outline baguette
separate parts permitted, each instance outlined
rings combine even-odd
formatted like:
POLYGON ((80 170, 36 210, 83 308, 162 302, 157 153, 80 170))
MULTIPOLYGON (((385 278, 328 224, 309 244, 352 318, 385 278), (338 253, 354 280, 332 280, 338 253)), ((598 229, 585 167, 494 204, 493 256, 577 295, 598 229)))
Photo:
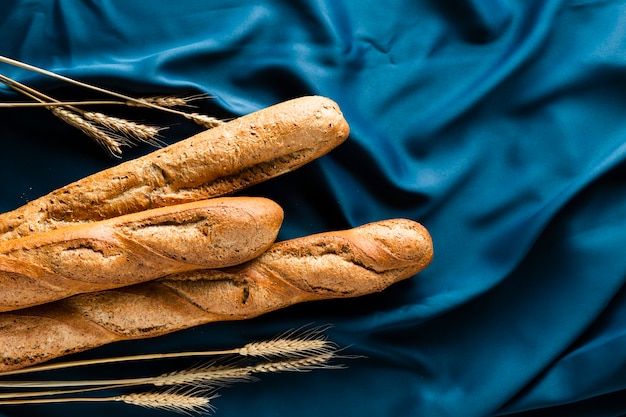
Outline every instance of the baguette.
POLYGON ((409 220, 398 219, 373 223, 346 231, 329 232, 276 243, 258 257, 242 265, 225 269, 189 271, 146 283, 114 290, 80 295, 46 305, 0 315, 0 330, 3 335, 0 372, 18 369, 70 353, 82 351, 116 341, 152 337, 214 321, 246 319, 300 302, 358 296, 379 291, 398 281, 415 275, 429 264, 433 255, 432 241, 427 231, 419 224, 409 220))
POLYGON ((348 138, 349 127, 337 105, 327 98, 315 96, 290 100, 241 117, 144 156, 91 175, 34 200, 15 210, 0 215, 0 240, 8 240, 67 226, 74 223, 102 220, 149 209, 196 201, 230 194, 249 186, 293 170, 328 152, 348 138))
POLYGON ((16 239, 0 242, 0 311, 7 311, 45 303, 81 293, 109 289, 143 282, 181 271, 203 268, 220 268, 242 263, 257 256, 274 242, 283 218, 282 208, 266 198, 240 197, 223 197, 214 199, 149 210, 102 221, 80 224, 16 239))

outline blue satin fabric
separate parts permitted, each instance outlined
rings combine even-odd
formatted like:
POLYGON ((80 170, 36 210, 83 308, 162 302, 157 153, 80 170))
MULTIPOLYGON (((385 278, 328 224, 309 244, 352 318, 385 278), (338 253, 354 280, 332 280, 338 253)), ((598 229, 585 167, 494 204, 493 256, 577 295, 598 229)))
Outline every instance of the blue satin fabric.
MULTIPOLYGON (((135 94, 205 92, 216 97, 201 109, 231 118, 299 95, 318 94, 337 100, 351 126, 351 138, 331 154, 299 170, 248 191, 273 198, 286 209, 282 239, 394 217, 408 217, 422 222, 434 236, 435 258, 428 270, 379 294, 356 299, 309 303, 245 322, 213 324, 161 338, 106 347, 87 353, 94 356, 232 346, 311 322, 335 324, 329 337, 364 358, 347 360, 348 370, 264 376, 261 382, 228 388, 216 402, 219 416, 626 416, 626 215, 626 1, 594 0, 401 0, 388 5, 372 0, 263 1, 60 1, 5 1, 0 19, 0 53, 86 81, 135 94)), ((1 110, 3 156, 0 209, 9 210, 56 187, 116 163, 83 137, 40 110, 1 110)), ((105 414, 132 411, 109 404, 96 407, 69 405, 2 408, 3 416, 105 414)), ((54 80, 3 65, 0 72, 58 95, 86 94, 54 80)), ((167 141, 176 141, 193 132, 166 118, 173 128, 167 141)), ((4 88, 0 93, 4 101, 18 99, 4 88)), ((126 153, 126 159, 150 150, 144 147, 126 153)), ((156 411, 132 410, 137 415, 162 415, 156 411)))

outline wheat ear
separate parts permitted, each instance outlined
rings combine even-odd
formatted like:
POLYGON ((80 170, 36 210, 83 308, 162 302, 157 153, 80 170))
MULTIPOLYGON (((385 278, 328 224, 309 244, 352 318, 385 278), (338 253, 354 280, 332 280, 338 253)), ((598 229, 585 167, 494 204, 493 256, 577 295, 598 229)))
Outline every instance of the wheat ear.
POLYGON ((209 397, 182 393, 170 392, 163 393, 137 393, 117 396, 112 398, 115 401, 121 401, 127 404, 139 406, 146 408, 159 409, 176 412, 184 414, 199 413, 209 413, 215 410, 210 401, 218 396, 214 395, 209 397))
POLYGON ((222 124, 223 122, 215 118, 208 116, 195 113, 190 114, 170 107, 162 106, 148 100, 144 100, 119 93, 83 82, 28 64, 0 55, 0 62, 49 76, 74 85, 85 88, 120 99, 128 104, 132 103, 138 106, 147 107, 181 116, 191 120, 204 127, 211 128, 222 124))
POLYGON ((190 385, 200 387, 222 387, 237 382, 255 381, 253 374, 258 373, 299 372, 317 369, 343 369, 344 365, 331 365, 327 363, 335 356, 333 352, 321 354, 313 354, 309 356, 275 361, 266 361, 246 366, 215 366, 201 367, 194 369, 169 373, 153 378, 150 383, 156 386, 183 385, 190 385))
POLYGON ((136 393, 107 397, 74 397, 52 398, 26 399, 4 400, 0 401, 0 405, 20 405, 61 403, 78 402, 122 402, 128 404, 154 409, 158 409, 176 412, 189 415, 193 413, 207 413, 215 410, 210 401, 217 397, 216 395, 206 396, 189 393, 179 393, 173 390, 172 392, 136 393))
POLYGON ((174 372, 154 378, 150 383, 156 386, 181 385, 190 385, 198 387, 222 387, 235 382, 241 382, 254 381, 253 373, 262 373, 297 372, 310 371, 316 369, 343 369, 345 365, 337 364, 332 365, 328 362, 335 357, 335 353, 329 352, 322 354, 314 354, 304 357, 262 362, 246 366, 214 366, 204 367, 183 371, 174 372))
POLYGON ((81 111, 82 116, 86 119, 112 130, 120 132, 124 135, 156 147, 165 146, 165 143, 158 139, 160 131, 166 128, 147 125, 130 121, 125 119, 109 116, 99 112, 91 112, 81 111))
POLYGON ((68 83, 84 88, 104 94, 115 97, 124 101, 133 102, 141 106, 151 107, 160 110, 165 109, 149 102, 143 102, 139 99, 99 87, 70 78, 32 65, 0 55, 0 62, 20 68, 42 74, 68 83))
POLYGON ((338 346, 334 343, 329 341, 325 333, 331 326, 321 326, 308 329, 305 326, 298 329, 287 331, 270 340, 253 342, 245 345, 237 350, 237 354, 243 356, 261 357, 265 358, 276 357, 297 357, 310 356, 310 354, 321 354, 335 351, 338 346))
MULTIPOLYGON (((88 112, 66 103, 62 106, 60 101, 5 76, 0 75, 0 81, 5 83, 21 93, 30 97, 36 100, 58 117, 81 130, 85 133, 93 137, 99 142, 101 138, 93 129, 84 129, 80 120, 76 120, 81 117, 112 132, 120 132, 125 138, 135 139, 153 146, 162 146, 165 144, 158 139, 159 132, 165 128, 152 126, 106 115, 99 112, 88 112), (66 114, 69 112, 74 114, 66 114), (64 111, 57 110, 64 109, 64 111)), ((119 135, 115 139, 120 145, 131 146, 133 142, 127 141, 121 141, 119 135)), ((97 128, 94 130, 103 130, 97 128)))
MULTIPOLYGON (((161 107, 192 107, 191 102, 211 98, 211 96, 207 94, 197 94, 184 97, 176 96, 162 96, 142 97, 137 99, 144 103, 151 103, 161 107)), ((134 102, 126 102, 127 105, 132 106, 138 106, 138 104, 134 102)))
POLYGON ((223 124, 223 121, 214 117, 209 116, 197 113, 183 113, 182 115, 188 119, 192 120, 192 121, 201 126, 208 128, 213 128, 223 124))
POLYGON ((129 146, 130 143, 121 136, 100 128, 95 124, 85 119, 78 114, 63 107, 47 107, 52 113, 54 115, 68 124, 78 129, 93 139, 110 154, 115 157, 120 157, 122 153, 121 146, 129 146))
MULTIPOLYGON (((121 147, 130 145, 131 143, 113 132, 99 127, 95 124, 83 118, 80 114, 82 111, 70 106, 68 108, 61 106, 45 106, 54 115, 68 124, 78 129, 90 137, 107 151, 111 155, 117 157, 121 156, 121 147)), ((27 96, 43 104, 50 103, 58 103, 58 101, 38 91, 0 74, 0 81, 22 94, 27 96)))

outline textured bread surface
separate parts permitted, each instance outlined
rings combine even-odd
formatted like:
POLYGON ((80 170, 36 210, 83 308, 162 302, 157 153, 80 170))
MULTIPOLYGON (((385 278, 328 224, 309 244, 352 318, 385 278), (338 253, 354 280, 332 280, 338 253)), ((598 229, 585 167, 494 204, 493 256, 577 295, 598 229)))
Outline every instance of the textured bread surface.
POLYGON ((359 296, 379 291, 396 282, 409 278, 424 269, 431 261, 433 254, 432 240, 424 227, 411 220, 396 219, 372 223, 350 230, 329 232, 276 243, 257 257, 243 264, 228 268, 195 270, 173 274, 158 280, 119 289, 79 295, 49 304, 12 312, 0 314, 0 331, 4 341, 0 349, 0 372, 21 368, 70 353, 82 351, 116 341, 157 336, 190 327, 216 321, 246 319, 297 303, 318 300, 359 296))
POLYGON ((204 268, 220 268, 239 264, 256 257, 274 242, 283 218, 282 208, 269 199, 253 197, 224 197, 149 210, 101 221, 79 224, 7 241, 0 241, 0 311, 7 311, 45 303, 81 293, 115 288, 143 282, 181 271, 204 268))
POLYGON ((72 223, 107 219, 153 208, 168 206, 226 195, 295 169, 325 154, 348 138, 349 127, 336 103, 324 97, 310 96, 295 99, 274 105, 236 119, 144 156, 99 172, 56 190, 17 209, 0 215, 0 241, 67 226, 72 223))

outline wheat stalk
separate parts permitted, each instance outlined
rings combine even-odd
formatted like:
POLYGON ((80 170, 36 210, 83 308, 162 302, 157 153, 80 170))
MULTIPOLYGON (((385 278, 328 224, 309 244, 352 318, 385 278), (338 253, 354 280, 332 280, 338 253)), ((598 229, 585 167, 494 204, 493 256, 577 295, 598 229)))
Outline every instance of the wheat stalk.
POLYGON ((124 387, 144 385, 151 385, 159 387, 166 386, 185 385, 221 387, 232 383, 250 381, 254 380, 251 374, 258 373, 283 372, 290 371, 308 371, 314 369, 341 369, 344 365, 329 365, 328 362, 336 356, 333 351, 321 354, 314 354, 298 358, 285 359, 276 361, 266 361, 247 366, 231 365, 210 365, 148 377, 109 380, 45 381, 0 381, 0 386, 5 388, 20 389, 46 388, 46 389, 62 387, 68 388, 75 387, 104 387, 108 389, 112 387, 124 387))
POLYGON ((188 97, 162 96, 136 98, 72 79, 41 68, 2 56, 0 56, 0 62, 42 74, 85 88, 117 98, 119 100, 72 102, 63 103, 12 79, 0 74, 0 82, 29 97, 35 99, 35 103, 0 103, 0 107, 13 107, 42 106, 51 111, 57 117, 91 137, 110 154, 115 157, 121 157, 121 147, 134 145, 133 139, 155 146, 162 146, 166 144, 159 139, 159 132, 163 129, 115 117, 109 116, 99 112, 87 112, 77 107, 78 105, 109 104, 121 104, 129 106, 141 106, 175 114, 186 118, 205 128, 212 128, 225 123, 214 117, 202 114, 185 112, 174 108, 191 106, 191 101, 207 98, 206 94, 193 95, 188 97))
POLYGON ((72 106, 115 105, 125 105, 125 102, 118 101, 96 100, 72 101, 59 101, 53 102, 41 101, 43 102, 4 102, 0 103, 0 108, 23 108, 44 107, 67 106, 72 106))
MULTIPOLYGON (((282 366, 293 366, 299 358, 305 360, 320 360, 324 358, 329 359, 338 352, 339 348, 335 343, 328 341, 324 332, 330 326, 323 326, 306 330, 302 328, 285 332, 270 340, 250 343, 236 349, 189 352, 163 353, 112 358, 94 359, 45 365, 5 372, 0 375, 4 376, 70 368, 74 367, 121 362, 145 360, 179 358, 201 356, 238 355, 244 357, 269 359, 274 358, 295 358, 295 361, 287 361, 264 362, 253 366, 265 367, 269 363, 282 364, 282 366)), ((131 385, 153 384, 158 386, 179 383, 181 378, 195 378, 199 380, 220 382, 225 381, 232 381, 239 378, 246 379, 252 373, 257 372, 254 367, 243 367, 227 365, 217 365, 213 364, 184 371, 179 371, 154 377, 135 378, 124 380, 70 381, 0 381, 0 387, 25 388, 50 388, 55 387, 102 386, 118 384, 131 385)))
POLYGON ((309 371, 315 369, 341 369, 344 365, 329 365, 328 362, 335 357, 335 353, 330 352, 322 354, 313 354, 309 356, 293 359, 286 359, 275 361, 266 361, 255 364, 246 366, 230 366, 208 367, 174 372, 156 377, 150 383, 156 386, 177 385, 212 386, 222 386, 234 382, 250 381, 254 380, 251 374, 258 373, 274 373, 291 371, 296 372, 309 371))
POLYGON ((229 355, 237 355, 249 357, 261 357, 265 358, 278 356, 287 357, 305 356, 312 353, 319 354, 338 351, 338 345, 328 340, 324 332, 332 326, 323 326, 311 328, 307 330, 303 327, 285 332, 270 340, 253 342, 237 348, 222 350, 212 350, 134 355, 96 359, 89 359, 77 361, 70 361, 29 367, 0 373, 0 377, 14 375, 96 365, 125 362, 193 357, 205 357, 229 355))
MULTIPOLYGON (((113 156, 117 157, 121 156, 121 146, 130 146, 132 143, 128 141, 123 137, 107 129, 103 129, 80 116, 83 111, 71 106, 45 106, 55 116, 86 134, 113 156)), ((42 104, 49 103, 58 103, 58 101, 38 91, 0 74, 0 81, 22 94, 32 98, 42 104)))
POLYGON ((137 103, 139 105, 154 108, 160 110, 167 109, 148 102, 143 102, 139 99, 96 86, 76 80, 29 64, 0 55, 0 62, 20 68, 42 74, 74 85, 104 94, 112 96, 125 101, 137 103))
POLYGON ((221 388, 232 382, 250 381, 255 380, 250 374, 257 373, 300 372, 318 369, 342 369, 343 365, 329 365, 328 363, 334 356, 333 352, 305 357, 263 362, 247 366, 212 366, 164 374, 156 377, 106 381, 75 381, 43 382, 36 384, 16 382, 14 387, 29 388, 40 386, 71 386, 103 384, 102 390, 139 385, 170 386, 170 391, 125 394, 112 397, 73 397, 51 398, 31 398, 37 396, 56 396, 97 390, 93 387, 70 390, 1 394, 0 398, 12 398, 7 400, 0 400, 0 405, 19 405, 73 402, 91 402, 120 401, 128 404, 189 414, 193 412, 204 412, 215 411, 209 401, 216 397, 216 388, 221 388), (211 396, 193 394, 199 392, 213 392, 211 396), (187 386, 192 389, 181 392, 187 386))
POLYGON ((134 385, 124 380, 116 380, 114 385, 107 385, 101 388, 84 388, 72 390, 51 391, 20 393, 10 393, 0 395, 0 405, 18 405, 81 402, 100 402, 115 401, 143 407, 177 412, 186 414, 215 411, 210 401, 217 397, 216 388, 225 386, 225 382, 252 381, 252 373, 273 373, 289 371, 309 371, 315 369, 341 369, 342 365, 329 365, 328 361, 334 357, 333 352, 306 357, 263 362, 248 366, 216 366, 166 374, 154 378, 136 379, 137 385, 151 384, 157 386, 170 386, 169 391, 135 393, 106 397, 91 397, 31 398, 39 396, 57 396, 78 393, 83 393, 100 389, 106 390, 134 385), (214 383, 219 380, 219 384, 214 383))
MULTIPOLYGON (((56 396, 80 393, 83 394, 87 392, 99 391, 120 388, 124 386, 112 385, 110 386, 102 386, 92 387, 88 388, 82 387, 75 389, 54 390, 44 391, 11 392, 7 393, 0 393, 0 400, 9 399, 24 398, 41 397, 52 396, 56 396)), ((1 406, 1 400, 0 403, 1 406)))
MULTIPOLYGON (((214 398, 216 390, 237 382, 245 382, 258 380, 253 374, 289 372, 305 372, 317 369, 343 369, 344 365, 328 363, 337 357, 338 346, 327 341, 323 332, 328 326, 305 330, 300 329, 286 332, 271 340, 250 343, 239 348, 219 351, 191 352, 212 355, 224 355, 239 358, 226 363, 214 362, 210 364, 185 370, 166 373, 156 376, 100 380, 28 381, 0 381, 0 387, 18 389, 45 389, 47 390, 0 394, 0 405, 21 404, 43 404, 47 403, 120 401, 129 404, 190 414, 191 412, 214 411, 209 401, 214 398), (68 395, 79 393, 84 394, 91 391, 116 389, 148 385, 159 387, 170 387, 166 392, 125 394, 112 397, 72 397, 68 395), (212 397, 198 393, 213 393, 212 397), (65 388, 55 391, 51 388, 65 388)), ((148 355, 81 361, 48 365, 4 373, 4 375, 66 368, 75 366, 92 365, 96 363, 110 363, 130 360, 161 359, 165 357, 174 358, 193 356, 187 353, 148 355)))
MULTIPOLYGON (((101 143, 102 137, 102 129, 97 128, 93 129, 88 126, 91 123, 82 123, 81 117, 95 124, 103 127, 112 132, 118 132, 128 138, 133 138, 146 143, 156 146, 161 146, 164 144, 158 140, 159 131, 165 129, 134 122, 120 118, 105 115, 99 112, 88 112, 66 103, 64 105, 59 101, 38 91, 5 76, 0 75, 0 81, 10 86, 19 92, 36 100, 58 117, 92 137, 98 142, 107 146, 107 142, 101 143)), ((118 135, 113 139, 121 145, 131 146, 133 142, 120 140, 120 136, 118 135)))
POLYGON ((103 389, 109 389, 113 387, 124 387, 146 385, 151 385, 159 387, 165 386, 184 385, 201 385, 222 386, 234 382, 241 382, 251 380, 250 375, 251 370, 247 367, 242 367, 226 365, 209 365, 186 370, 167 373, 156 376, 135 378, 100 380, 82 380, 42 381, 4 381, 0 382, 0 387, 16 389, 50 388, 95 387, 105 387, 103 389))
POLYGON ((224 123, 218 119, 208 116, 196 113, 188 113, 166 106, 162 106, 158 104, 150 98, 146 99, 136 98, 123 94, 99 87, 86 83, 31 65, 0 55, 0 62, 49 76, 68 83, 120 99, 128 105, 133 104, 143 107, 147 107, 181 116, 191 120, 204 127, 211 128, 224 123))

